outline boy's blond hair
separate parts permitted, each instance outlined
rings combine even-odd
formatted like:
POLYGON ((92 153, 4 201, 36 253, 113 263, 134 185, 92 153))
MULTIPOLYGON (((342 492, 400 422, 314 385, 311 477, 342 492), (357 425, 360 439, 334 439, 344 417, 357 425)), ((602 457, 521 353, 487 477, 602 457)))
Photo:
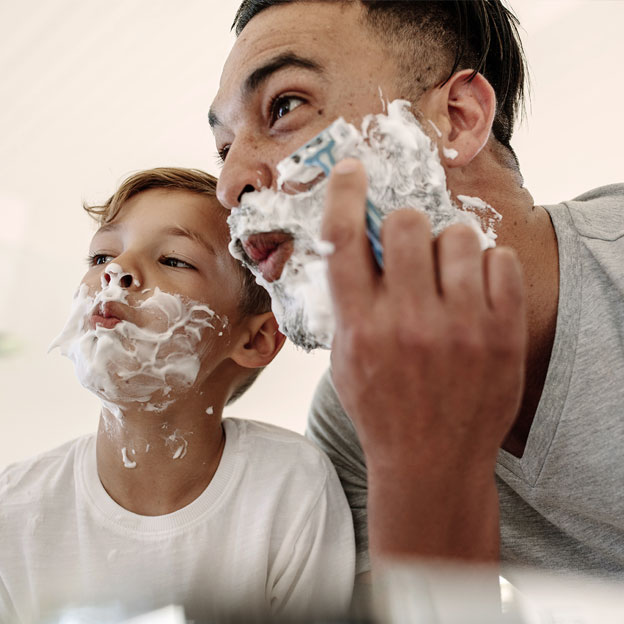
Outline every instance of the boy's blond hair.
MULTIPOLYGON (((223 211, 223 218, 227 219, 227 211, 219 203, 216 198, 217 179, 211 175, 198 169, 170 167, 159 167, 138 172, 127 177, 109 199, 101 205, 91 205, 84 203, 82 208, 101 225, 111 222, 119 213, 121 209, 129 199, 142 192, 152 189, 163 189, 185 191, 204 196, 212 200, 216 208, 223 211)), ((257 284, 253 275, 241 263, 237 263, 241 282, 241 299, 239 308, 243 316, 251 316, 268 312, 271 308, 271 300, 266 290, 257 284)), ((229 398, 227 404, 231 403, 242 395, 252 384, 263 369, 259 368, 254 370, 235 390, 229 398)))

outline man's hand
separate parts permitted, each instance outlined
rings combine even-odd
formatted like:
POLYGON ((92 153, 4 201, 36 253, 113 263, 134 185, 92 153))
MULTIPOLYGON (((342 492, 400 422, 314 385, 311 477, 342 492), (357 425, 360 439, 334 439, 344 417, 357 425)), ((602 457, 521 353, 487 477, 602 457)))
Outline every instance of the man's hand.
POLYGON ((336 246, 329 260, 329 275, 337 322, 332 352, 333 379, 343 405, 354 422, 365 453, 369 474, 369 530, 372 555, 401 554, 488 561, 498 559, 498 501, 493 478, 497 452, 516 416, 522 394, 527 331, 521 268, 513 250, 502 248, 481 252, 476 234, 467 226, 454 224, 433 241, 427 215, 414 211, 400 211, 387 217, 383 225, 384 273, 378 272, 365 233, 366 173, 358 162, 349 158, 335 167, 329 183, 322 236, 336 246))

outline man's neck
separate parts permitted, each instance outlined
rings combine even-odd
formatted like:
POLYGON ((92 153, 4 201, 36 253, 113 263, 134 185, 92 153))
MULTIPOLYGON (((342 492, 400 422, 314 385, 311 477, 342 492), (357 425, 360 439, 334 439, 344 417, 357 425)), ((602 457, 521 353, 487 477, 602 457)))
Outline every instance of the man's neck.
POLYGON ((543 391, 555 336, 559 295, 559 261, 557 241, 553 226, 549 215, 545 209, 539 206, 534 206, 526 218, 525 230, 527 243, 518 250, 524 268, 527 299, 528 324, 529 330, 525 387, 519 414, 503 445, 504 449, 518 457, 523 455, 530 430, 543 391))
POLYGON ((550 217, 544 208, 534 205, 532 196, 520 183, 520 174, 499 164, 495 154, 487 148, 470 174, 470 179, 462 178, 461 172, 452 174, 460 178, 449 181, 449 186, 454 185, 462 193, 480 197, 503 215, 497 230, 497 244, 514 248, 523 266, 529 330, 524 394, 518 416, 502 446, 506 450, 518 457, 522 456, 544 386, 555 334, 559 293, 559 266, 557 240, 550 217))
POLYGON ((130 406, 123 406, 123 416, 119 419, 103 408, 97 436, 96 450, 98 474, 106 491, 119 505, 136 514, 151 516, 171 513, 189 504, 203 492, 213 478, 220 461, 225 441, 221 418, 223 402, 211 402, 209 397, 196 395, 183 401, 177 401, 165 411, 155 412, 139 410, 130 406))

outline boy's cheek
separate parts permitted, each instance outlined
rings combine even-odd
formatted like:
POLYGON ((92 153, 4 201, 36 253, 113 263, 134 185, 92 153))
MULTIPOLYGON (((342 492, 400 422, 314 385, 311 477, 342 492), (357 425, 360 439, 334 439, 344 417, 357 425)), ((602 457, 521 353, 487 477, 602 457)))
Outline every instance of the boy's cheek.
POLYGON ((80 282, 80 286, 87 286, 87 294, 90 296, 95 296, 101 289, 101 270, 96 270, 96 268, 92 266, 85 274, 80 282))

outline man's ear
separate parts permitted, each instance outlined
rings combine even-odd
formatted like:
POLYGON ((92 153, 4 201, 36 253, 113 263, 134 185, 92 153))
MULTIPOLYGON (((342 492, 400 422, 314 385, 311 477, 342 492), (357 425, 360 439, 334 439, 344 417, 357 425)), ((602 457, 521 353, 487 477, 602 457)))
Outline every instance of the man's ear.
POLYGON ((281 349, 285 341, 285 336, 279 331, 278 324, 272 312, 267 312, 262 314, 252 316, 248 318, 245 324, 245 329, 242 333, 230 356, 236 363, 245 368, 256 368, 268 365, 281 349))
POLYGON ((478 73, 470 80, 474 70, 467 69, 455 73, 443 86, 434 88, 423 96, 422 111, 426 119, 430 120, 438 131, 438 145, 442 162, 448 167, 463 167, 470 163, 486 144, 489 138, 496 109, 496 97, 492 86, 482 74, 478 73))

